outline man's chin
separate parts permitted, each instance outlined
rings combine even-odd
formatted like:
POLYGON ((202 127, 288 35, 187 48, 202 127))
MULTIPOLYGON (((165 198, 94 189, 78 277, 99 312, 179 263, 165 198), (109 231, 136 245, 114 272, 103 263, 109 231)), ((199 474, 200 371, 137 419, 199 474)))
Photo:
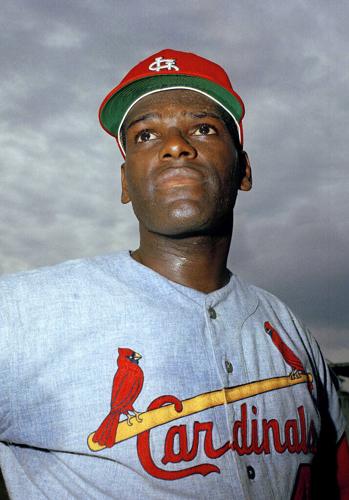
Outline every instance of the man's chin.
POLYGON ((216 234, 221 233, 222 229, 219 224, 212 222, 214 221, 199 219, 193 220, 186 220, 182 218, 180 221, 172 220, 166 224, 157 227, 151 230, 151 232, 164 236, 175 239, 181 239, 195 237, 212 235, 216 234))
POLYGON ((144 227, 149 231, 155 234, 178 239, 200 236, 214 235, 226 233, 228 227, 231 231, 232 219, 232 213, 218 214, 216 210, 212 210, 209 203, 202 204, 202 203, 193 202, 193 200, 179 200, 166 206, 158 206, 157 214, 152 210, 151 216, 146 219, 139 218, 142 222, 144 227))

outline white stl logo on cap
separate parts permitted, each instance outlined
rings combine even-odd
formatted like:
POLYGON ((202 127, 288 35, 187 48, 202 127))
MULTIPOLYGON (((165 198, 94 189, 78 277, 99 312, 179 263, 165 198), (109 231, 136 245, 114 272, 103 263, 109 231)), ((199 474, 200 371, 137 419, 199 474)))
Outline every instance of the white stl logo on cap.
POLYGON ((161 70, 172 70, 179 71, 179 68, 175 65, 176 61, 175 59, 165 59, 162 57, 157 57, 154 62, 149 65, 149 70, 158 72, 161 70))

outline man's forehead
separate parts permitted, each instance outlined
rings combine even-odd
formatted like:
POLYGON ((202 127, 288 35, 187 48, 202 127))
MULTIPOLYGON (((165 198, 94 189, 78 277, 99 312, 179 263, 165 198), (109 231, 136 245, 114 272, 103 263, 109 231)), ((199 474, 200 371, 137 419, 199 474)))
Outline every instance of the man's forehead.
POLYGON ((222 117, 222 109, 218 104, 208 97, 200 93, 193 90, 183 89, 172 89, 170 90, 155 92, 140 99, 129 111, 124 121, 124 125, 127 127, 129 123, 136 119, 138 115, 144 115, 156 112, 157 115, 161 117, 161 111, 172 112, 178 111, 183 114, 187 114, 210 113, 217 115, 218 119, 222 117), (178 110, 178 106, 183 109, 178 110))

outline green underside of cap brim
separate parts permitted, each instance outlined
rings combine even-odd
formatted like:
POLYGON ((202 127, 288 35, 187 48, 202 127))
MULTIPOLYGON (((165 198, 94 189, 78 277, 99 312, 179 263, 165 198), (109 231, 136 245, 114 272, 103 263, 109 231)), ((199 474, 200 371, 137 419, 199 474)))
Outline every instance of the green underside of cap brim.
POLYGON ((233 115, 239 123, 243 114, 243 109, 240 102, 235 96, 220 86, 204 78, 182 75, 158 75, 160 76, 147 77, 136 81, 128 85, 121 89, 109 99, 100 112, 100 120, 103 126, 108 132, 117 137, 120 124, 124 118, 126 113, 135 102, 144 95, 157 90, 165 89, 171 87, 186 87, 199 90, 207 94, 215 99, 233 115))

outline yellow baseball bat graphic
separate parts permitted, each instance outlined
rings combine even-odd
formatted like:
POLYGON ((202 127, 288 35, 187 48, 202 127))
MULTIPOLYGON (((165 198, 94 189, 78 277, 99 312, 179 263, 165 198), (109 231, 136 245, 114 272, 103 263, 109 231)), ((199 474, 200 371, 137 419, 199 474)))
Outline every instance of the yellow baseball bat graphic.
MULTIPOLYGON (((312 383, 312 375, 308 373, 306 374, 301 374, 299 378, 292 379, 288 376, 270 378, 237 386, 204 393, 182 401, 182 409, 180 412, 176 411, 174 404, 170 404, 138 414, 143 421, 139 422, 133 417, 132 420, 133 426, 128 425, 126 419, 120 422, 118 426, 115 440, 115 444, 131 438, 143 432, 170 422, 205 410, 211 408, 235 402, 264 393, 304 383, 312 383)), ((91 451, 100 451, 106 448, 92 441, 94 432, 88 436, 88 445, 91 451)))

